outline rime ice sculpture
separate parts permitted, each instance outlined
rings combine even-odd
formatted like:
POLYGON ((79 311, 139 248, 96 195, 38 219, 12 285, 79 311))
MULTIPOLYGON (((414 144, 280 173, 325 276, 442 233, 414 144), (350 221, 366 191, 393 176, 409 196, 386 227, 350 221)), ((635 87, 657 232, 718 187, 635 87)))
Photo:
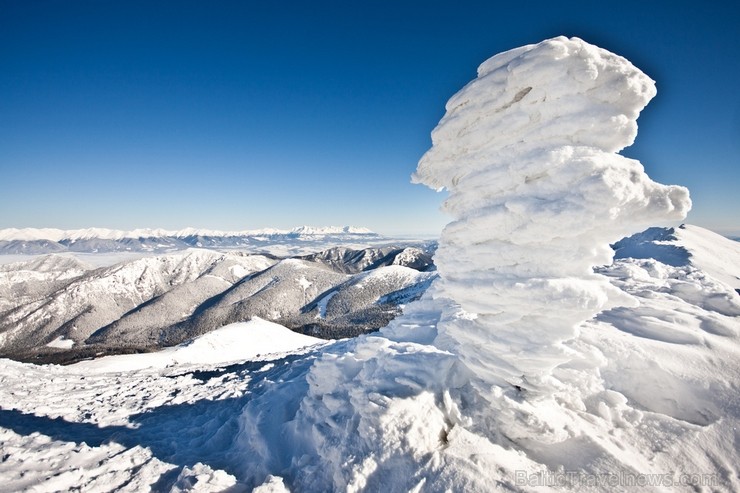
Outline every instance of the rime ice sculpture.
POLYGON ((559 343, 575 336, 578 324, 604 309, 630 303, 628 298, 591 269, 612 262, 610 243, 657 222, 682 219, 690 207, 688 192, 684 187, 666 186, 651 181, 640 163, 616 153, 633 142, 637 132, 636 118, 656 92, 653 81, 623 58, 575 38, 560 37, 498 54, 480 65, 477 77, 448 101, 445 115, 432 134, 433 146, 421 159, 413 179, 434 188, 446 188, 450 194, 442 209, 456 218, 444 229, 435 259, 441 277, 434 296, 452 299, 468 315, 448 314, 439 323, 437 345, 454 351, 474 374, 484 394, 494 385, 511 384, 546 393, 551 369, 569 359, 559 343))

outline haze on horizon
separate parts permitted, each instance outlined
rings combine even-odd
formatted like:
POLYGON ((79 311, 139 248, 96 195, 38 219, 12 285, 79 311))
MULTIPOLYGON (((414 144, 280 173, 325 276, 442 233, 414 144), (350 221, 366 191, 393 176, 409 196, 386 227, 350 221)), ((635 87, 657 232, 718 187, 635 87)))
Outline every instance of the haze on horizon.
POLYGON ((121 229, 197 227, 226 230, 296 227, 303 224, 363 226, 384 234, 436 234, 449 219, 436 210, 445 196, 410 183, 409 177, 431 142, 429 135, 450 96, 474 76, 477 65, 496 53, 558 35, 578 36, 627 58, 657 82, 658 94, 641 115, 637 141, 622 153, 640 160, 654 180, 688 186, 695 206, 686 221, 729 235, 740 235, 739 154, 740 146, 740 64, 736 63, 738 6, 720 8, 696 2, 595 4, 587 2, 531 2, 524 6, 499 6, 486 2, 429 2, 421 7, 410 2, 316 3, 222 2, 216 7, 188 0, 174 6, 165 2, 3 2, 0 23, 0 162, 3 187, 0 196, 0 227, 109 228, 121 229))

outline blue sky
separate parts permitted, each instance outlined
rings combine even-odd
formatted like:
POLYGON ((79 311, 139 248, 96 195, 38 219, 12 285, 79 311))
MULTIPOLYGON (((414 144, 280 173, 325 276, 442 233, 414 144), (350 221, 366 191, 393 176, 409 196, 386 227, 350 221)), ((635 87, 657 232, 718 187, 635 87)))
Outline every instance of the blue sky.
POLYGON ((657 81, 658 95, 642 114, 637 142, 623 154, 640 159, 654 180, 690 187, 695 206, 687 221, 729 234, 740 234, 740 28, 740 7, 708 2, 515 2, 449 1, 282 2, 31 1, 0 1, 0 227, 104 227, 126 229, 138 227, 242 229, 312 225, 359 225, 387 234, 437 233, 448 220, 436 210, 445 196, 409 182, 409 176, 431 142, 429 133, 443 114, 446 100, 473 77, 479 63, 498 52, 558 35, 577 36, 626 57, 657 81))

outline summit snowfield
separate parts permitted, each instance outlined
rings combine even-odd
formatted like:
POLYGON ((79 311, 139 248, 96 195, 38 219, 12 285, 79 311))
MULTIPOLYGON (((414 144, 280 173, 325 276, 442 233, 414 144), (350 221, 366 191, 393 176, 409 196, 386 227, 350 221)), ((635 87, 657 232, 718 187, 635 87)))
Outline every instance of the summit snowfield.
MULTIPOLYGON (((224 329, 224 339, 244 348, 220 354, 218 330, 157 353, 82 361, 65 367, 0 360, 0 446, 6 459, 0 463, 0 480, 10 490, 342 492, 643 491, 740 492, 740 263, 740 245, 696 226, 660 227, 680 220, 691 205, 686 188, 653 183, 640 163, 617 154, 636 137, 636 117, 655 92, 654 83, 627 60, 576 38, 559 37, 497 55, 480 65, 477 78, 453 96, 413 179, 450 192, 444 207, 454 218, 442 233, 432 272, 424 249, 408 248, 393 253, 328 250, 307 258, 273 259, 271 267, 247 275, 194 312, 191 336, 207 321, 228 322, 233 314, 268 306, 271 290, 320 325, 335 315, 393 299, 404 311, 375 333, 303 347, 317 341, 290 336, 287 346, 278 344, 286 332, 260 318, 224 329), (400 288, 382 294, 392 279, 400 288)), ((30 280, 22 286, 29 299, 44 291, 30 280)), ((46 267, 60 287, 69 282, 52 266, 46 267)), ((195 261, 184 277, 203 271, 195 261)))
MULTIPOLYGON (((190 344, 155 353, 106 357, 65 367, 31 365, 0 359, 0 447, 9 458, 0 465, 0 477, 8 491, 58 491, 78 488, 88 491, 223 491, 248 491, 258 485, 267 491, 347 490, 432 491, 538 491, 543 486, 565 491, 613 491, 617 483, 625 491, 735 491, 739 488, 737 442, 740 340, 740 300, 732 287, 699 268, 702 254, 719 262, 730 252, 740 256, 740 244, 690 224, 684 228, 651 230, 652 240, 639 235, 619 243, 617 254, 631 244, 656 253, 654 258, 621 258, 601 271, 614 286, 638 298, 640 307, 606 312, 580 326, 580 337, 566 345, 575 358, 556 372, 564 379, 559 405, 545 410, 528 407, 526 400, 502 397, 523 419, 540 421, 544 433, 559 432, 561 440, 535 446, 537 436, 512 437, 500 443, 477 431, 455 402, 466 393, 448 373, 456 357, 433 347, 440 307, 429 296, 407 307, 406 314, 371 339, 373 350, 350 340, 285 354, 292 332, 258 321, 250 328, 235 325, 207 334, 190 344), (300 449, 299 442, 286 441, 283 434, 303 425, 310 409, 315 422, 306 429, 308 443, 335 428, 337 442, 328 442, 320 457, 308 457, 328 472, 289 465, 300 449), (352 454, 362 453, 364 467, 342 466, 352 454), (683 255, 682 265, 673 265, 665 249, 683 255), (728 301, 718 308, 705 302, 723 297, 728 301), (317 477, 313 487, 306 476, 317 477)), ((740 264, 727 259, 721 273, 739 279, 740 264)), ((297 339, 294 348, 312 344, 312 339, 297 339)))

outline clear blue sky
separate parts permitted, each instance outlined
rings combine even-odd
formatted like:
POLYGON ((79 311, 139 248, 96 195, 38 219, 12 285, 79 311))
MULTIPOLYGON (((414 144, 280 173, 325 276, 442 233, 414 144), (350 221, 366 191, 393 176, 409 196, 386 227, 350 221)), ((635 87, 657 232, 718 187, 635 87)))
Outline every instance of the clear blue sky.
POLYGON ((623 153, 641 160, 654 180, 689 186, 695 206, 687 222, 740 235, 740 7, 734 2, 635 1, 603 2, 363 1, 240 1, 0 1, 0 227, 141 227, 238 229, 302 225, 359 225, 384 233, 436 233, 447 220, 436 210, 444 196, 408 182, 417 162, 431 143, 429 133, 443 114, 446 100, 473 77, 478 64, 495 53, 562 34, 576 36, 626 57, 657 81, 658 95, 643 113, 637 143, 623 153))

